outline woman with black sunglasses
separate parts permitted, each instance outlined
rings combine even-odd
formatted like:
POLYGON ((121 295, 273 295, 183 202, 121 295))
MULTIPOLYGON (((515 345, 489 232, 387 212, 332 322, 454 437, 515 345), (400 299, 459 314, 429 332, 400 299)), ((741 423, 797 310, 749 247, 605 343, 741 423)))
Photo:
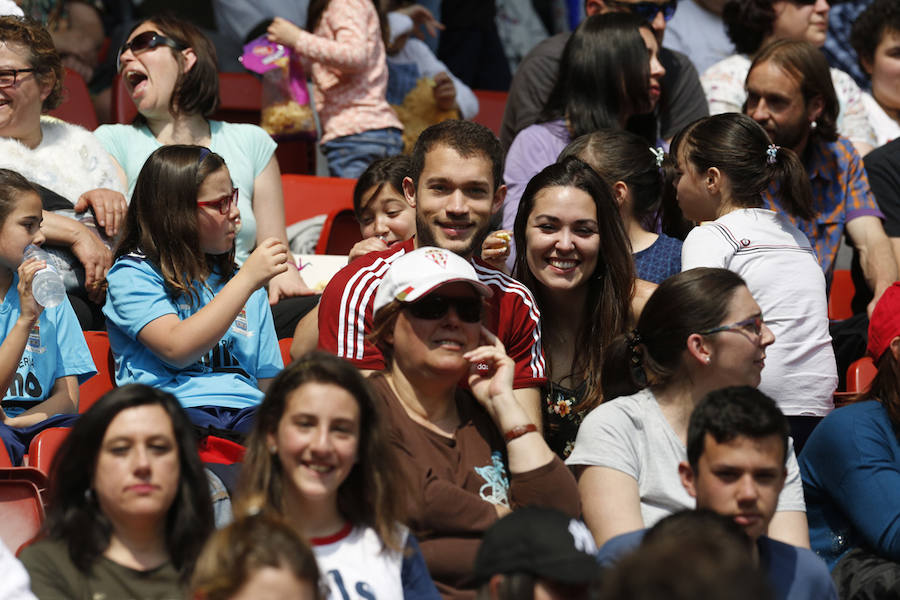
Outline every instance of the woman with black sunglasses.
MULTIPOLYGON (((716 268, 697 268, 674 275, 662 282, 647 302, 634 330, 613 340, 607 348, 601 378, 605 402, 589 413, 580 427, 573 452, 566 461, 578 477, 585 519, 599 547, 616 535, 649 527, 664 517, 680 510, 694 508, 695 502, 680 483, 677 466, 688 459, 686 445, 689 418, 695 406, 711 391, 735 385, 758 386, 766 358, 766 349, 775 341, 743 279, 732 271, 716 268)), ((787 459, 788 478, 768 530, 771 537, 798 546, 809 547, 803 492, 793 447, 787 459)))
MULTIPOLYGON (((157 16, 136 26, 118 52, 118 69, 125 87, 139 114, 132 124, 104 125, 97 129, 96 135, 121 169, 128 183, 129 195, 133 195, 138 175, 147 157, 160 146, 172 144, 188 144, 208 147, 225 159, 238 192, 238 206, 241 224, 235 239, 235 260, 241 265, 257 245, 267 238, 274 237, 287 244, 284 216, 284 204, 279 167, 274 153, 277 145, 265 131, 255 125, 230 123, 208 119, 218 106, 219 82, 215 50, 210 40, 191 24, 170 16, 157 16)), ((292 335, 296 323, 310 305, 310 301, 300 296, 314 293, 304 283, 297 269, 290 269, 272 279, 268 285, 269 301, 272 305, 279 334, 283 337, 292 335)))
POLYGON ((410 525, 417 536, 433 579, 444 597, 475 597, 471 569, 482 533, 500 517, 523 505, 544 505, 577 517, 580 508, 574 479, 544 441, 540 433, 513 396, 512 384, 514 365, 499 340, 483 326, 485 297, 491 294, 470 263, 449 251, 425 246, 395 259, 375 295, 373 340, 385 356, 387 369, 370 377, 382 414, 386 415, 395 451, 399 454, 412 492, 410 525))
POLYGON ((238 270, 234 264, 236 230, 240 221, 231 174, 220 156, 201 146, 172 145, 159 148, 149 157, 137 181, 114 264, 108 275, 109 287, 104 312, 107 319, 111 349, 116 358, 116 384, 140 382, 175 394, 194 424, 248 433, 257 407, 269 382, 283 366, 263 285, 287 269, 287 247, 275 237, 262 241, 238 270))

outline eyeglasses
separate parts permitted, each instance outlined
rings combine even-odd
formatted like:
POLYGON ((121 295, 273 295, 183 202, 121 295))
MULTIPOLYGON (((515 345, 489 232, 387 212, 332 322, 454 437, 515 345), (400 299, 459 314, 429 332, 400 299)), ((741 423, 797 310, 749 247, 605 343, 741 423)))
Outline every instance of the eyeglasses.
POLYGON ((232 188, 232 191, 230 195, 220 197, 219 199, 206 201, 198 201, 197 206, 207 206, 216 207, 220 213, 220 214, 225 215, 229 213, 233 205, 237 203, 239 195, 239 188, 232 188))
POLYGON ((653 21, 658 13, 662 12, 664 20, 667 22, 674 16, 677 8, 677 0, 670 0, 664 3, 648 2, 642 2, 632 3, 619 0, 606 0, 607 5, 617 9, 631 12, 649 22, 653 21))
POLYGON ((23 73, 32 73, 38 70, 34 68, 28 68, 24 69, 8 69, 0 70, 0 88, 5 88, 13 86, 16 84, 18 74, 23 73))
POLYGON ((762 329, 765 324, 765 322, 761 316, 757 315, 735 323, 716 327, 698 332, 701 335, 709 335, 720 332, 741 329, 753 333, 758 336, 762 334, 762 329))
POLYGON ((127 50, 131 50, 132 54, 136 55, 142 52, 164 45, 176 50, 183 50, 187 48, 187 45, 152 31, 147 31, 136 36, 130 41, 123 44, 120 48, 117 55, 117 70, 121 71, 121 57, 127 50))
POLYGON ((480 297, 450 297, 434 294, 430 294, 419 300, 405 305, 404 309, 417 318, 427 320, 436 320, 444 317, 452 306, 460 320, 467 323, 476 323, 481 321, 483 304, 480 297))

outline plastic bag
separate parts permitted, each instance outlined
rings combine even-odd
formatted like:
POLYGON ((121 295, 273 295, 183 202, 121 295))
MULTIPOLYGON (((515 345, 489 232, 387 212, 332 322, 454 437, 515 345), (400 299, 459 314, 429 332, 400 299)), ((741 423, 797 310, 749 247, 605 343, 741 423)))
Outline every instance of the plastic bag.
POLYGON ((244 46, 244 52, 239 61, 248 69, 263 75, 261 127, 272 136, 301 135, 315 138, 316 132, 315 120, 310 106, 305 74, 298 58, 288 49, 281 45, 270 42, 263 35, 244 46))

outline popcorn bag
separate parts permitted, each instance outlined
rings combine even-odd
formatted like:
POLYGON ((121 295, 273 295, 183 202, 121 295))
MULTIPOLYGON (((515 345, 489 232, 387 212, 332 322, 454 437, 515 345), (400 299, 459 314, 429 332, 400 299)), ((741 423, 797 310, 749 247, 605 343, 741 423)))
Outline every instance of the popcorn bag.
POLYGON ((262 106, 260 126, 269 134, 275 136, 299 136, 315 138, 316 134, 315 120, 310 106, 305 74, 298 58, 288 49, 281 45, 267 41, 266 36, 261 36, 244 46, 244 52, 240 59, 245 68, 262 75, 262 106))

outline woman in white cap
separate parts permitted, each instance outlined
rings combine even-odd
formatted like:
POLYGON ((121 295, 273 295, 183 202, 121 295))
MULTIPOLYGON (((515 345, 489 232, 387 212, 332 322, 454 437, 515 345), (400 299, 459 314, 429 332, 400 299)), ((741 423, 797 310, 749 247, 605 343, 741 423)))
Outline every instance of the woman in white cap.
POLYGON ((433 579, 444 597, 475 598, 472 565, 482 533, 500 517, 523 505, 540 505, 556 508, 574 517, 580 512, 576 483, 560 459, 556 457, 512 394, 513 361, 507 356, 501 342, 481 324, 486 313, 483 298, 492 292, 480 281, 470 263, 449 251, 425 246, 394 260, 375 297, 373 340, 385 356, 387 369, 370 377, 382 414, 387 415, 391 438, 415 495, 412 500, 410 525, 417 536, 433 579))

